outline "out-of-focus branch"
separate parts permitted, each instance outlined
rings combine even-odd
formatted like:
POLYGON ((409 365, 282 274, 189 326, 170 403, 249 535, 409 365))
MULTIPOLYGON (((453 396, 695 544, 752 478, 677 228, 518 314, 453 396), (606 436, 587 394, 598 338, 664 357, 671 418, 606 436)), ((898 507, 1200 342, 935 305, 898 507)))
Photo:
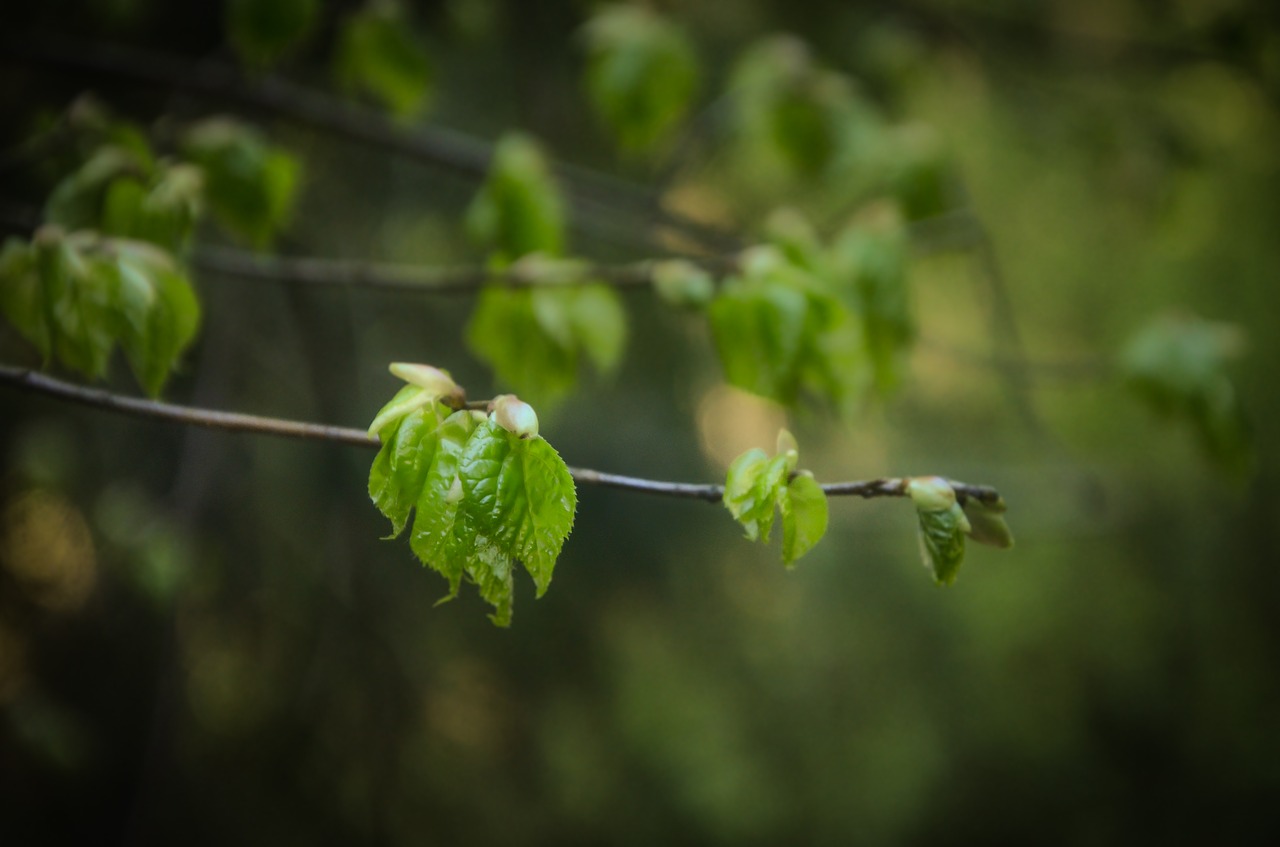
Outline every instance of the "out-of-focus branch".
MULTIPOLYGON (((286 119, 475 179, 486 175, 493 148, 488 142, 442 127, 405 128, 397 125, 378 112, 350 104, 271 75, 246 79, 231 65, 219 62, 194 63, 145 50, 59 38, 29 36, 0 40, 0 56, 78 74, 127 80, 150 86, 175 89, 237 108, 286 119)), ((580 167, 557 162, 555 168, 578 209, 580 222, 589 225, 625 210, 639 232, 654 224, 713 250, 731 249, 739 243, 734 235, 661 206, 660 195, 651 189, 580 167)))
MULTIPOLYGON (((105 390, 86 387, 13 366, 0 365, 0 382, 24 390, 79 404, 143 418, 223 430, 315 440, 377 449, 381 443, 362 430, 215 410, 188 407, 122 395, 105 390)), ((633 477, 582 468, 569 468, 576 483, 679 498, 716 502, 722 500, 724 489, 719 485, 670 482, 633 477)), ((822 488, 829 496, 855 496, 864 498, 907 497, 907 480, 903 478, 878 479, 823 484, 822 488)), ((960 500, 973 499, 985 502, 997 502, 1001 497, 994 488, 951 481, 951 485, 960 500)))
MULTIPOLYGON (((603 283, 616 288, 642 288, 652 284, 653 261, 613 264, 572 261, 550 265, 521 262, 497 270, 478 266, 441 267, 416 264, 396 264, 308 258, 264 257, 229 248, 201 247, 193 255, 193 264, 200 270, 245 278, 324 286, 342 286, 430 293, 468 293, 488 283, 513 287, 572 285, 603 283)), ((729 265, 732 259, 715 260, 718 265, 729 265)))

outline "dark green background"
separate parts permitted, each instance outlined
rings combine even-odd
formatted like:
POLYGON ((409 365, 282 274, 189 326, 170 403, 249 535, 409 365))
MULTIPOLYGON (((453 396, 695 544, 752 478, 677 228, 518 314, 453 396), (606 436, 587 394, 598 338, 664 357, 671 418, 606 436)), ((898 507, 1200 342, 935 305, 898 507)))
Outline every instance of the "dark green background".
MULTIPOLYGON (((1035 361, 1109 357, 1152 314, 1181 309, 1244 326, 1251 344, 1235 373, 1257 430, 1257 465, 1244 480, 1214 470, 1185 428, 1156 419, 1113 382, 1038 372, 1029 393, 1011 392, 1000 371, 975 365, 1009 329, 992 317, 992 292, 964 253, 918 260, 911 279, 923 337, 904 391, 848 426, 811 415, 793 419, 806 463, 824 480, 931 472, 999 487, 1019 542, 1009 554, 973 549, 954 588, 937 589, 919 563, 910 508, 901 502, 834 500, 829 536, 789 574, 773 550, 749 544, 722 508, 587 488, 550 592, 538 602, 521 582, 511 630, 492 628, 473 592, 436 609, 445 586, 386 533, 363 488, 372 454, 353 448, 176 429, 0 390, 0 508, 7 567, 0 571, 0 843, 364 844, 629 843, 999 844, 1272 843, 1280 829, 1280 582, 1275 323, 1280 307, 1280 31, 1267 5, 1232 2, 779 3, 660 3, 694 31, 705 65, 703 101, 720 89, 731 56, 756 37, 781 29, 809 38, 823 62, 853 73, 896 119, 931 124, 945 144, 994 243, 1024 344, 1035 361), (49 552, 36 576, 10 564, 31 537, 49 552)), ((202 276, 203 334, 167 395, 176 402, 362 427, 396 388, 387 361, 425 361, 449 368, 476 398, 496 388, 461 342, 470 300, 295 287, 202 276)), ((572 464, 666 479, 715 481, 724 469, 701 445, 710 428, 771 440, 776 411, 719 394, 713 351, 702 324, 635 292, 627 363, 612 381, 587 381, 563 409, 542 414, 542 432, 572 464)), ((645 167, 616 159, 582 97, 575 34, 589 3, 458 2, 414 9, 438 69, 433 121, 489 140, 515 126, 541 137, 557 157, 644 181, 645 167)), ((458 229, 476 182, 266 117, 264 125, 304 160, 304 183, 286 252, 443 263, 480 261, 458 229)), ((218 3, 29 3, 2 12, 3 39, 55 33, 225 59, 218 3)), ((142 122, 217 109, 195 98, 0 58, 0 130, 7 144, 86 88, 142 122)), ((39 204, 55 175, 38 169, 1 175, 5 208, 39 204)), ((575 251, 602 260, 637 258, 633 233, 574 232, 575 251)), ((281 72, 326 87, 328 22, 281 72)), ((32 351, 0 327, 3 361, 31 364, 32 351)), ((121 366, 110 385, 133 391, 121 366)))

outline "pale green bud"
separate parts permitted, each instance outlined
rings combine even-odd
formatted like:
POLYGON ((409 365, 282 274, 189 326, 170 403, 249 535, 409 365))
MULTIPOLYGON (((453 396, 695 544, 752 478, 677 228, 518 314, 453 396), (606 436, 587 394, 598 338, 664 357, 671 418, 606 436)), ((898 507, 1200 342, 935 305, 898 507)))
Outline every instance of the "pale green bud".
POLYGON ((493 418, 500 426, 523 439, 530 438, 537 436, 539 427, 537 415, 531 406, 512 394, 497 396, 492 402, 493 418))
POLYGON ((429 365, 398 362, 389 366, 390 373, 411 384, 425 389, 429 395, 447 401, 460 402, 465 396, 463 389, 454 382, 447 371, 429 365))

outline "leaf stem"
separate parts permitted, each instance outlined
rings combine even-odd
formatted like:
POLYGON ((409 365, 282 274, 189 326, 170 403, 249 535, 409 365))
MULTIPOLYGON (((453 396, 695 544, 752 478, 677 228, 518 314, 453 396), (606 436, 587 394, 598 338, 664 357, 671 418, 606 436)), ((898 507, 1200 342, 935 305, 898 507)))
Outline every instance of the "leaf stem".
MULTIPOLYGON (((228 431, 288 437, 375 448, 381 443, 363 430, 179 405, 121 395, 107 390, 82 386, 27 369, 0 364, 0 384, 78 404, 141 418, 228 431)), ((570 467, 570 472, 577 483, 678 498, 720 502, 724 488, 720 485, 661 481, 627 476, 590 469, 570 467)), ((870 480, 828 483, 821 486, 827 496, 857 496, 865 499, 906 496, 906 480, 902 478, 882 478, 870 480)), ((971 498, 986 502, 996 502, 1000 496, 994 488, 948 480, 960 500, 971 498)), ((489 401, 474 401, 481 407, 489 401)))

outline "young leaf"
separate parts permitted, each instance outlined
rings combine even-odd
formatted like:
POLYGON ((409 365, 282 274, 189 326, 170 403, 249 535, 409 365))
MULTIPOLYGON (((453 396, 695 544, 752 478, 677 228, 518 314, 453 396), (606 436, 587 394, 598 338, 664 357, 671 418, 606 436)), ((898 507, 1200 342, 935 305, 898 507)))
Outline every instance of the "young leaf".
POLYGON ((806 45, 793 37, 779 36, 767 39, 747 49, 737 63, 732 75, 730 94, 736 108, 738 127, 743 141, 769 151, 793 172, 812 179, 828 170, 849 143, 851 130, 858 113, 851 83, 844 76, 817 68, 806 45))
POLYGON ((781 486, 785 484, 787 470, 785 457, 775 457, 770 459, 764 451, 758 448, 754 448, 741 454, 730 466, 727 473, 723 502, 733 516, 743 527, 748 539, 768 541, 781 486))
POLYGON ((153 168, 148 151, 145 156, 119 145, 108 144, 100 147, 77 169, 62 179, 50 194, 44 209, 44 219, 49 224, 60 226, 67 231, 101 228, 109 190, 118 182, 129 184, 141 194, 141 183, 150 177, 153 168))
POLYGON ((201 167, 205 176, 206 199, 214 216, 223 227, 256 247, 265 247, 287 223, 292 210, 301 170, 300 164, 293 156, 267 143, 257 131, 233 119, 217 117, 203 120, 189 127, 182 139, 182 147, 186 156, 201 167))
POLYGON ((425 49, 413 33, 399 3, 380 3, 369 5, 349 17, 342 25, 335 57, 334 72, 340 86, 348 92, 359 92, 370 95, 401 117, 411 117, 421 112, 426 103, 432 76, 430 59, 425 49))
POLYGON ((535 312, 532 291, 505 289, 491 286, 481 292, 467 329, 467 339, 470 349, 493 369, 500 382, 544 404, 557 402, 571 391, 577 380, 578 363, 575 351, 560 344, 545 331, 535 312))
POLYGON ((533 578, 539 597, 547 590, 560 549, 572 528, 577 495, 570 472, 554 449, 537 434, 537 416, 530 407, 510 394, 493 399, 493 415, 463 410, 450 413, 442 398, 455 403, 462 393, 444 372, 424 366, 395 365, 392 369, 421 383, 405 386, 378 414, 371 429, 377 431, 383 444, 370 470, 369 491, 374 504, 393 522, 392 538, 403 530, 413 512, 410 546, 419 560, 449 580, 448 600, 456 595, 463 578, 477 585, 482 597, 495 608, 491 620, 505 627, 511 619, 514 562, 520 561, 533 578))
POLYGON ((488 288, 482 293, 468 328, 468 341, 473 351, 493 368, 500 381, 544 404, 556 403, 576 385, 581 358, 586 357, 601 373, 607 373, 617 366, 627 338, 626 317, 616 292, 605 286, 589 285, 520 289, 488 288))
POLYGON ((157 395, 179 358, 194 337, 199 323, 199 305, 188 280, 168 253, 149 243, 117 239, 101 239, 87 232, 66 236, 56 227, 42 227, 29 247, 11 239, 0 253, 0 309, 22 335, 36 345, 47 362, 53 359, 92 378, 104 374, 114 343, 119 340, 141 385, 152 396, 157 395))
POLYGON ((776 509, 781 513, 783 528, 783 562, 789 567, 817 543, 825 533, 828 521, 828 508, 825 494, 808 471, 795 472, 799 452, 794 438, 786 429, 779 432, 777 455, 771 458, 762 450, 754 448, 745 452, 732 463, 727 473, 723 502, 745 531, 748 539, 768 542, 776 509))
POLYGON ((541 149, 532 138, 514 132, 502 138, 496 146, 486 181, 467 211, 466 224, 469 235, 477 244, 492 250, 497 261, 509 263, 527 254, 538 252, 554 257, 562 253, 564 245, 565 213, 564 204, 541 149))
POLYGON ((782 550, 784 562, 789 568, 825 535, 828 523, 828 504, 826 495, 808 471, 796 475, 787 485, 786 496, 780 498, 779 503, 784 533, 782 550))
POLYGON ((100 261, 112 282, 111 299, 116 326, 115 333, 140 384, 149 395, 157 397, 181 355, 195 337, 200 321, 199 303, 187 277, 168 254, 148 243, 118 240, 112 243, 110 253, 100 261))
POLYGON ((306 38, 314 26, 318 4, 316 0, 228 0, 226 11, 226 25, 228 34, 235 48, 246 62, 259 67, 271 64, 306 38))
POLYGON ((566 465, 553 448, 539 436, 524 438, 503 428, 496 420, 491 419, 479 425, 466 445, 459 467, 463 494, 462 506, 470 524, 477 532, 477 548, 490 546, 509 557, 520 561, 533 578, 539 597, 545 592, 551 580, 555 562, 572 527, 576 504, 574 483, 566 465))
POLYGON ((105 373, 113 343, 110 307, 111 281, 99 266, 87 260, 83 254, 81 241, 64 235, 56 229, 46 227, 38 232, 33 240, 40 283, 44 328, 26 336, 33 340, 41 334, 49 338, 51 352, 61 363, 93 379, 105 373))
POLYGON ((947 481, 938 477, 911 478, 907 486, 908 493, 917 508, 921 553, 925 566, 931 569, 936 583, 946 586, 954 582, 965 553, 965 536, 971 529, 970 523, 956 499, 955 492, 947 481))
POLYGON ((8 238, 0 252, 0 311, 22 337, 33 343, 47 362, 52 353, 52 328, 45 302, 43 287, 34 249, 26 243, 16 238, 8 238))
POLYGON ((851 413, 862 392, 864 370, 861 339, 851 315, 833 296, 823 290, 822 280, 792 263, 776 247, 762 247, 749 252, 741 276, 728 280, 708 310, 716 348, 729 383, 787 405, 795 405, 803 397, 823 398, 843 412, 851 413))
MULTIPOLYGON (((392 422, 384 425, 379 433, 382 445, 371 469, 369 483, 369 494, 377 508, 391 521, 393 528, 391 538, 397 537, 407 524, 411 511, 422 495, 425 482, 439 443, 437 430, 441 423, 438 405, 433 398, 392 422)), ((403 390, 413 389, 420 396, 426 392, 413 386, 403 390)))
POLYGON ((848 289, 861 320, 865 348, 873 369, 876 387, 883 395, 897 385, 903 357, 916 337, 906 277, 908 244, 901 228, 879 231, 865 227, 850 227, 836 239, 831 249, 833 273, 848 289))
POLYGON ((1239 471, 1248 466, 1252 453, 1251 430, 1227 369, 1228 363, 1244 349, 1244 336, 1238 327, 1206 321, 1200 318, 1171 316, 1156 320, 1138 332, 1120 356, 1122 371, 1130 388, 1154 410, 1167 416, 1180 416, 1190 421, 1206 454, 1229 469, 1239 471))
POLYGON ((459 473, 459 464, 463 451, 477 424, 477 413, 458 411, 446 418, 435 431, 436 442, 420 495, 416 501, 414 522, 410 537, 411 548, 418 558, 449 581, 450 589, 446 599, 456 597, 463 575, 478 569, 470 564, 475 555, 475 533, 459 520, 459 508, 463 495, 459 473))
POLYGON ((697 86, 698 68, 692 45, 684 31, 644 7, 616 5, 602 8, 583 29, 589 55, 585 81, 592 106, 613 131, 622 147, 630 151, 645 151, 667 138, 686 112, 697 86))
POLYGON ((1014 538, 1005 520, 1006 506, 1002 498, 992 502, 985 502, 976 498, 971 497, 966 499, 962 508, 970 524, 969 537, 976 542, 1002 549, 1011 549, 1014 545, 1014 538))
POLYGON ((382 445, 370 471, 369 493, 376 506, 393 523, 392 538, 403 532, 411 510, 419 499, 436 450, 442 418, 449 410, 439 402, 460 402, 464 396, 461 388, 454 383, 448 372, 425 365, 394 363, 389 368, 392 373, 408 382, 376 415, 369 428, 369 434, 379 437, 382 445))
POLYGON ((181 251, 189 241, 202 205, 203 191, 203 173, 193 165, 160 163, 147 184, 128 176, 117 178, 106 188, 100 228, 104 234, 149 242, 172 252, 181 251))

